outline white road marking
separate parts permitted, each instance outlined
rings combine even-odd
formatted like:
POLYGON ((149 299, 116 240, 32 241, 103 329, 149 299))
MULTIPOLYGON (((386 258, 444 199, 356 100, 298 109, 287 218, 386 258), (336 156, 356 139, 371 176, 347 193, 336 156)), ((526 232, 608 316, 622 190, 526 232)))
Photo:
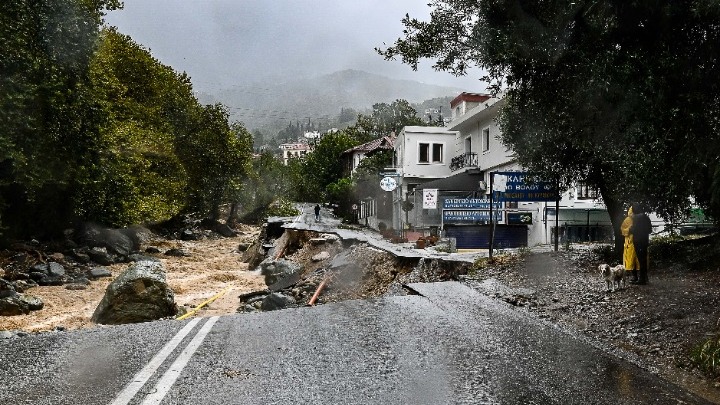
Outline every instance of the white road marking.
POLYGON ((147 395, 141 405, 159 404, 171 388, 192 356, 202 343, 213 326, 218 319, 218 315, 210 318, 202 327, 197 334, 164 374, 155 386, 155 388, 151 394, 147 395))
POLYGON ((133 379, 117 396, 110 405, 124 405, 128 404, 142 387, 156 371, 165 360, 200 320, 200 318, 194 318, 186 325, 169 341, 165 345, 150 361, 142 370, 135 375, 133 379))

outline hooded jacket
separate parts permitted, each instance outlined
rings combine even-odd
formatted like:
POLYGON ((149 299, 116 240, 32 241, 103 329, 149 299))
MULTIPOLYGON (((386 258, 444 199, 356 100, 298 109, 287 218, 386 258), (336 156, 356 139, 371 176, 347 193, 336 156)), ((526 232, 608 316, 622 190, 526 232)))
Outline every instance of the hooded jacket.
POLYGON ((633 211, 631 206, 628 210, 626 217, 621 225, 621 232, 625 239, 623 255, 623 263, 626 270, 639 270, 639 263, 634 244, 634 238, 631 229, 633 225, 633 211))

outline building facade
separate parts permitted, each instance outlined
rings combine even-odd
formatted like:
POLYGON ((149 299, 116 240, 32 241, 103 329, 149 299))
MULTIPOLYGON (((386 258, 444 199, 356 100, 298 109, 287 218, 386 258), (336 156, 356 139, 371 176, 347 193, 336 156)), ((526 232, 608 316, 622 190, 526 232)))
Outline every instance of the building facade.
MULTIPOLYGON (((395 206, 393 226, 399 229, 412 229, 424 231, 440 227, 448 236, 457 237, 458 247, 475 248, 487 247, 489 240, 491 175, 499 173, 523 173, 523 168, 514 160, 513 152, 502 144, 500 129, 495 119, 504 103, 503 99, 484 94, 463 93, 451 101, 452 118, 446 128, 407 127, 399 134, 395 148, 399 182, 393 198, 395 206), (429 197, 435 204, 426 204, 429 197)), ((564 241, 594 241, 612 239, 612 228, 608 213, 597 192, 581 185, 560 195, 559 201, 493 201, 492 209, 496 224, 494 234, 496 247, 531 246, 552 243, 555 233, 564 241)))
POLYGON ((398 135, 394 145, 395 155, 394 173, 397 179, 397 187, 392 191, 393 213, 393 219, 392 228, 397 229, 407 229, 417 225, 417 197, 415 191, 424 183, 451 176, 450 161, 453 155, 458 134, 443 127, 432 127, 406 126, 398 135))
POLYGON ((312 145, 305 142, 298 142, 294 143, 285 143, 278 146, 282 152, 283 158, 283 162, 286 167, 291 159, 302 159, 309 153, 313 150, 312 145))

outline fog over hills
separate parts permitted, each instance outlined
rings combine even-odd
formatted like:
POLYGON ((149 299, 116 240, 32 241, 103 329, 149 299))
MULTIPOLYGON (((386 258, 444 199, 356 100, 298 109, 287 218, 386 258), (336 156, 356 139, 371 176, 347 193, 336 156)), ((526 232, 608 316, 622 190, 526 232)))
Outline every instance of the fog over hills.
MULTIPOLYGON (((238 86, 217 90, 215 94, 199 93, 198 97, 202 103, 212 103, 219 102, 229 107, 232 120, 242 121, 249 130, 259 129, 266 133, 271 134, 293 122, 312 122, 321 127, 331 126, 333 121, 343 108, 352 108, 361 112, 370 110, 373 104, 382 102, 389 103, 399 99, 404 99, 412 103, 420 103, 428 99, 457 96, 463 89, 426 84, 414 81, 394 79, 357 70, 344 70, 338 72, 309 78, 289 77, 282 81, 261 83, 238 86)), ((449 105, 435 106, 449 112, 449 105)))

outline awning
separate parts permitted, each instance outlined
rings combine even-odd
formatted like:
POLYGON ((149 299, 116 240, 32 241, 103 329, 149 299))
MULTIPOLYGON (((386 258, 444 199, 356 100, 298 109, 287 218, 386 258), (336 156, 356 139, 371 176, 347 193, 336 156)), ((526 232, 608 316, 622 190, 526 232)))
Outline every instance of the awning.
POLYGON ((484 175, 481 173, 474 173, 464 172, 449 177, 435 180, 418 185, 415 189, 437 189, 441 191, 455 191, 472 192, 481 190, 480 186, 482 181, 484 180, 484 175))

